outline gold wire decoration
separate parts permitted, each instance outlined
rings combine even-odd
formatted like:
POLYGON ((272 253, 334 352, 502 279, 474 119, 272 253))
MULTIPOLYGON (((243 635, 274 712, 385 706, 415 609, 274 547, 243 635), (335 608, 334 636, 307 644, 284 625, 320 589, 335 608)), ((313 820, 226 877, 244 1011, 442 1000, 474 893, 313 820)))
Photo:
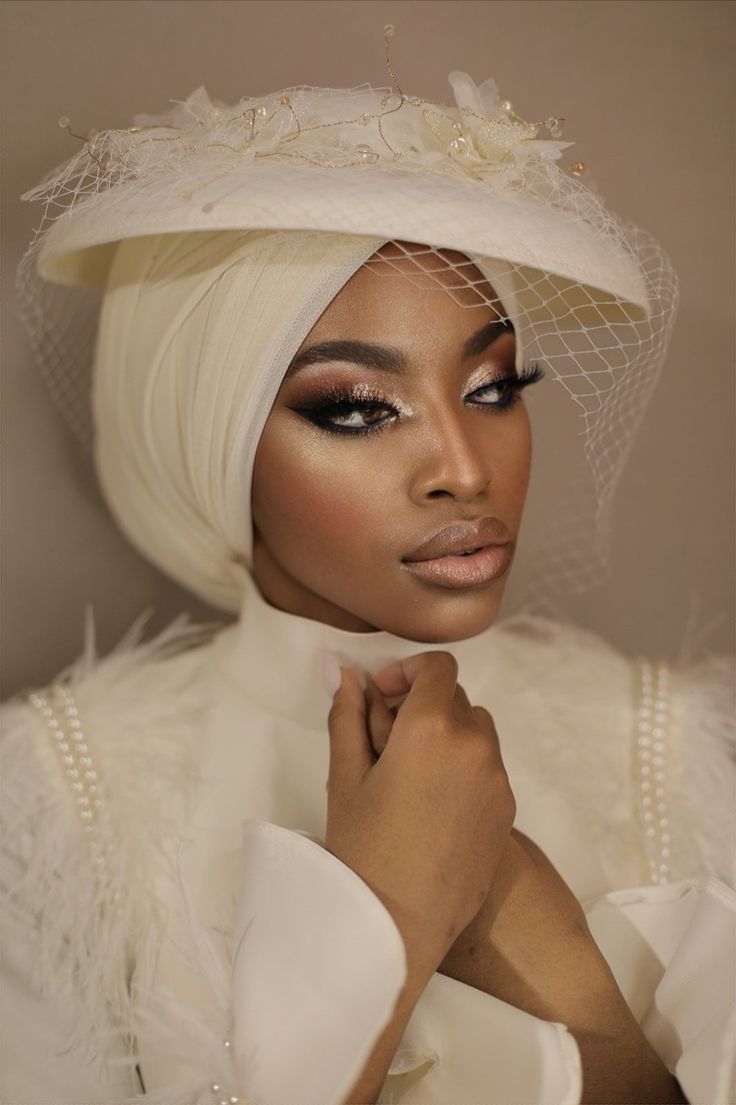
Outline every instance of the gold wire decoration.
MULTIPOLYGON (((241 113, 224 119, 223 124, 232 132, 240 119, 245 122, 246 132, 242 142, 225 141, 217 136, 219 107, 212 110, 215 133, 205 142, 180 143, 183 129, 172 122, 156 122, 114 130, 92 131, 82 135, 73 130, 68 116, 59 118, 59 125, 72 137, 82 142, 85 153, 105 175, 119 165, 123 171, 136 151, 153 143, 176 143, 178 156, 207 149, 225 151, 240 155, 251 153, 254 158, 289 157, 320 168, 343 168, 382 161, 382 154, 367 143, 348 145, 337 142, 337 156, 318 157, 302 150, 285 148, 312 132, 375 123, 378 137, 394 162, 422 152, 412 143, 405 150, 397 149, 386 135, 383 122, 387 116, 399 112, 408 104, 412 107, 428 106, 421 115, 429 131, 440 143, 449 159, 455 163, 489 172, 504 166, 519 144, 537 140, 543 130, 553 138, 561 137, 564 118, 552 115, 542 122, 530 122, 519 116, 508 99, 500 104, 505 118, 490 117, 469 107, 454 110, 478 123, 472 128, 419 97, 406 97, 396 75, 391 56, 391 40, 396 34, 393 24, 386 24, 383 30, 386 68, 391 86, 384 90, 377 111, 364 111, 351 118, 306 124, 299 117, 290 94, 301 90, 296 87, 277 93, 270 103, 244 106, 241 113), (289 112, 290 126, 270 139, 272 148, 258 150, 258 139, 266 134, 281 110, 289 112), (121 135, 142 136, 116 150, 121 135), (168 131, 168 134, 153 134, 154 131, 168 131)), ((574 176, 584 175, 577 162, 569 171, 574 176)), ((215 181, 227 174, 227 170, 215 176, 215 181)), ((190 104, 173 101, 188 109, 190 104)), ((204 124, 195 116, 198 128, 204 124)))

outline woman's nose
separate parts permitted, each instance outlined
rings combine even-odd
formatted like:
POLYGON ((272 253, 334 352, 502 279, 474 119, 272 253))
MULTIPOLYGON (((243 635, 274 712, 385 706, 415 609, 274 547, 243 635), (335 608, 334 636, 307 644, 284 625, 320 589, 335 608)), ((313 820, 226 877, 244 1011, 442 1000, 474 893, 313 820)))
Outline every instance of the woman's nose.
POLYGON ((416 463, 412 480, 411 496, 415 502, 420 503, 432 498, 447 496, 461 502, 469 502, 486 491, 491 479, 491 466, 488 451, 488 427, 480 425, 478 417, 468 412, 449 415, 446 411, 442 418, 434 421, 421 442, 417 442, 416 463))

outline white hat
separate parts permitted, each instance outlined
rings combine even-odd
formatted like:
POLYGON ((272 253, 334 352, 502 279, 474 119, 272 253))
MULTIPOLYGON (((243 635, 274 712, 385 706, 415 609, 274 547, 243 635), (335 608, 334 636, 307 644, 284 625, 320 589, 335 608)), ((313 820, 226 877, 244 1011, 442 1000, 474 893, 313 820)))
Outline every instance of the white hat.
POLYGON ((508 261, 593 287, 648 310, 648 295, 635 252, 602 203, 578 178, 555 164, 569 143, 538 136, 548 130, 559 134, 559 119, 535 125, 520 121, 508 104, 502 105, 493 80, 478 87, 462 72, 448 76, 457 101, 451 106, 434 104, 387 89, 358 88, 345 90, 298 87, 228 106, 211 102, 203 87, 162 116, 139 116, 131 129, 107 131, 87 138, 81 151, 51 179, 23 198, 47 198, 52 205, 74 201, 49 229, 38 257, 43 277, 62 283, 104 286, 115 242, 133 237, 170 232, 236 229, 300 229, 409 240, 508 261))

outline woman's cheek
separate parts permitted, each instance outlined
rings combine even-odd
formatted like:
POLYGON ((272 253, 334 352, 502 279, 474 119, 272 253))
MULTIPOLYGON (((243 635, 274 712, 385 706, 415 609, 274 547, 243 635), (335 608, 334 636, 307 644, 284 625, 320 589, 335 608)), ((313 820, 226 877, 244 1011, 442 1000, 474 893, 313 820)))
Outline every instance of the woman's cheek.
POLYGON ((495 490, 502 502, 498 503, 508 513, 507 522, 519 521, 524 506, 529 481, 531 465, 531 429, 527 411, 520 403, 518 413, 513 424, 509 423, 509 429, 498 452, 498 458, 495 468, 495 490))
POLYGON ((306 543, 313 543, 324 550, 324 554, 327 558, 331 549, 365 546, 370 530, 366 530, 366 517, 358 487, 347 486, 343 475, 333 473, 330 481, 322 478, 303 481, 301 491, 293 505, 293 515, 306 543))
POLYGON ((292 539, 302 549, 306 547, 320 549, 326 560, 330 559, 330 550, 349 547, 366 550, 367 543, 380 533, 378 518, 374 518, 366 492, 368 482, 363 458, 346 455, 347 449, 340 453, 333 449, 309 449, 302 451, 280 447, 259 451, 254 488, 254 514, 264 537, 268 540, 278 529, 286 540, 292 539))

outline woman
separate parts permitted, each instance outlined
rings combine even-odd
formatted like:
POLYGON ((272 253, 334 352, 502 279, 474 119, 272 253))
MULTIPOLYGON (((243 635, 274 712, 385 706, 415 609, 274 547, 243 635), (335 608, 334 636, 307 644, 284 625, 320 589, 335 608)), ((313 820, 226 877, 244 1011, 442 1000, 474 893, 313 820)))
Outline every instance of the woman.
MULTIPOLYGON (((89 654, 51 687, 7 707, 8 993, 6 1099, 18 1102, 258 1103, 728 1101, 728 952, 734 900, 713 877, 724 866, 713 827, 724 815, 727 749, 705 671, 669 678, 664 666, 633 665, 594 638, 543 619, 496 620, 517 544, 530 467, 530 427, 521 392, 540 376, 535 349, 582 409, 585 432, 577 515, 557 490, 553 512, 568 531, 530 565, 534 593, 559 594, 565 574, 594 569, 625 438, 614 442, 614 415, 645 398, 667 341, 673 286, 666 262, 653 246, 624 233, 578 180, 556 168, 558 121, 529 125, 498 100, 494 86, 451 74, 457 106, 430 105, 389 92, 296 89, 226 108, 198 93, 170 116, 92 138, 45 189, 83 197, 40 238, 23 274, 104 287, 94 365, 95 460, 102 487, 125 534, 176 579, 240 619, 217 633, 176 624, 151 644, 130 640, 103 661, 89 654)), ((34 291, 25 310, 43 360, 63 323, 34 291)), ((57 381, 71 370, 52 352, 57 381)))

